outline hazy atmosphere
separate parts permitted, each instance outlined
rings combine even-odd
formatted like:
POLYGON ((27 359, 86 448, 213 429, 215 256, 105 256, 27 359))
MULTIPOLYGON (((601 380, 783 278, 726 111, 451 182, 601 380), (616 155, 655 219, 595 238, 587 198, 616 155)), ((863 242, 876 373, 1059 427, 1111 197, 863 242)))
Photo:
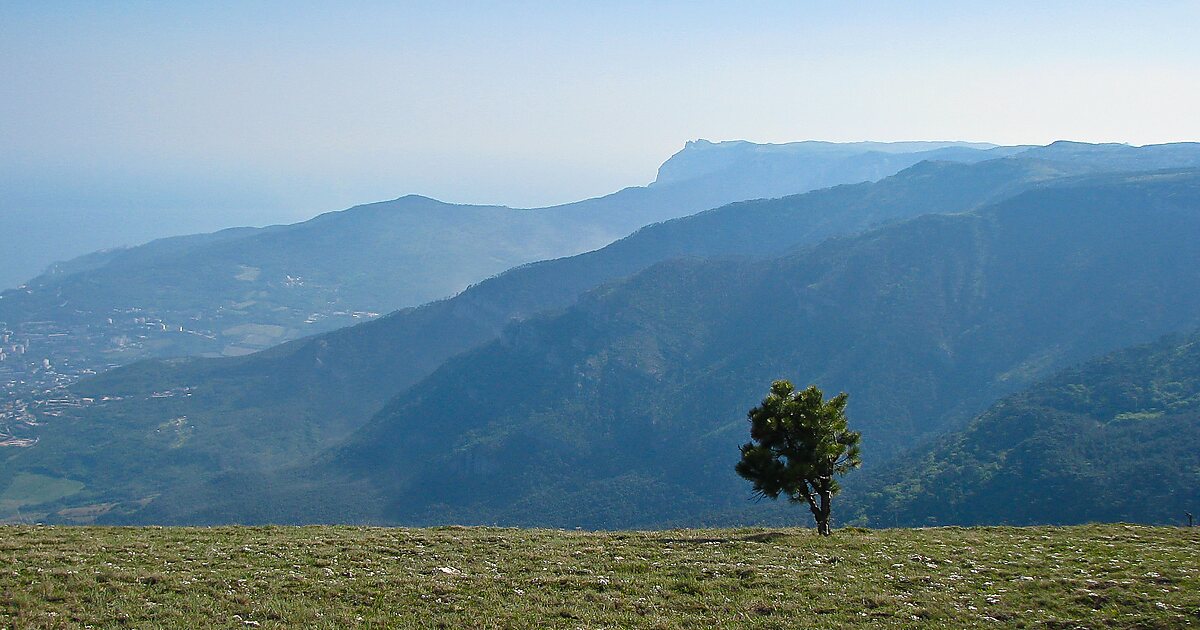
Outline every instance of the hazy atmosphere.
POLYGON ((0 6, 0 628, 1002 628, 1184 628, 1200 617, 1200 115, 1200 2, 1026 2, 6 2, 0 6))
MULTIPOLYGON (((744 139, 758 142, 939 139, 1018 144, 1066 139, 1144 144, 1200 135, 1200 50, 1193 41, 1200 8, 1195 2, 1125 3, 931 3, 917 10, 903 3, 871 2, 849 6, 810 2, 724 3, 461 3, 452 8, 422 3, 5 3, 0 6, 0 189, 0 230, 35 234, 57 257, 171 233, 294 220, 359 203, 418 193, 450 201, 536 206, 570 201, 652 181, 656 166, 689 139, 744 139), (42 232, 30 213, 47 214, 88 229, 42 232)), ((49 260, 31 248, 28 261, 4 259, 29 277, 49 260)))

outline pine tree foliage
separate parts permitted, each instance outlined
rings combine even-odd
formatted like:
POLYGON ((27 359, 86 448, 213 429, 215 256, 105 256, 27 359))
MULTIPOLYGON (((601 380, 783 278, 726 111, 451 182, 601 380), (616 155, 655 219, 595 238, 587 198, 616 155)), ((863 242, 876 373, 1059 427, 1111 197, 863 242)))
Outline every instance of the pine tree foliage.
POLYGON ((815 518, 819 534, 830 535, 831 498, 841 490, 836 478, 860 466, 860 433, 849 430, 845 411, 848 400, 846 392, 825 401, 822 391, 813 384, 798 392, 790 381, 778 380, 773 383, 770 392, 761 405, 750 410, 748 416, 751 426, 751 441, 741 447, 742 457, 736 467, 737 474, 751 481, 758 496, 776 499, 783 493, 791 502, 806 502, 815 518))

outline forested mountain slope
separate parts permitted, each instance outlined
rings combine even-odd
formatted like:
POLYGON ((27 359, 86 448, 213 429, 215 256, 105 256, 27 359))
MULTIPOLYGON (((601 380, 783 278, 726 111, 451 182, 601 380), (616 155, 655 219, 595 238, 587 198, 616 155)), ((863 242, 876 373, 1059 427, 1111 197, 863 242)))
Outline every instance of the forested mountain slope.
POLYGON ((448 358, 495 338, 508 322, 543 311, 568 307, 581 292, 677 256, 776 256, 793 247, 889 221, 926 213, 966 210, 1062 175, 1062 168, 1030 160, 995 160, 978 164, 924 163, 879 183, 846 186, 775 200, 741 203, 650 227, 596 252, 522 267, 477 285, 454 298, 402 311, 373 322, 290 343, 253 356, 224 359, 184 359, 136 364, 78 384, 73 393, 99 402, 38 426, 39 444, 13 459, 8 471, 41 468, 92 480, 83 496, 130 496, 230 470, 263 469, 288 464, 346 437, 396 394, 425 377, 448 358), (182 418, 179 426, 162 433, 160 424, 182 418))
POLYGON ((1200 511, 1200 334, 1172 336, 1147 345, 1122 350, 1066 370, 997 403, 962 430, 903 457, 874 474, 853 509, 863 522, 875 525, 1058 524, 1119 521, 1168 524, 1185 522, 1185 511, 1200 511))
POLYGON ((174 489, 151 504, 142 518, 167 521, 354 520, 413 523, 460 522, 616 527, 745 519, 754 514, 732 466, 746 429, 743 417, 773 379, 782 377, 852 393, 851 416, 864 437, 865 457, 874 465, 938 432, 954 428, 995 400, 1077 361, 1200 323, 1200 174, 1180 172, 1092 178, 1030 191, 972 213, 927 216, 854 237, 836 238, 770 261, 677 260, 658 265, 623 282, 601 288, 561 314, 539 317, 511 326, 499 340, 455 358, 390 403, 349 441, 306 469, 273 477, 234 475, 190 489, 174 489))

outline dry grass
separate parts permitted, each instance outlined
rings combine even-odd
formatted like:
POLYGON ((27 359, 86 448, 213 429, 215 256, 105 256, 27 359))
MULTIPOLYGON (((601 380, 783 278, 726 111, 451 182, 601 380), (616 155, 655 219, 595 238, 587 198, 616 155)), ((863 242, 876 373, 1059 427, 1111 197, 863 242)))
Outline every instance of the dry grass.
POLYGON ((395 529, 335 527, 281 528, 124 528, 0 527, 0 628, 95 627, 254 627, 587 628, 610 627, 687 628, 722 626, 773 628, 901 627, 1170 628, 1200 625, 1200 530, 1109 525, 1068 528, 1002 528, 842 531, 825 540, 803 530, 694 530, 608 533, 478 528, 395 529))

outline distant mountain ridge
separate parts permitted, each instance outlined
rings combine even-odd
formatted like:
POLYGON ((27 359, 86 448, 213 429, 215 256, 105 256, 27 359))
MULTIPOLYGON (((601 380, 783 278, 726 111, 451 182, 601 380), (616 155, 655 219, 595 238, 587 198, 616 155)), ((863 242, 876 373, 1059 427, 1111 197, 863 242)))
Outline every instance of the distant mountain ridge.
MULTIPOLYGON (((88 420, 70 430, 70 439, 96 449, 107 473, 142 477, 147 483, 174 468, 154 465, 143 472, 124 471, 127 464, 148 464, 153 458, 128 459, 119 454, 147 435, 140 422, 165 417, 187 417, 209 436, 164 453, 176 464, 194 457, 216 470, 249 465, 268 468, 334 443, 365 422, 387 399, 424 378, 450 357, 496 338, 511 321, 569 306, 583 292, 678 256, 772 256, 821 239, 928 212, 967 210, 1064 175, 1063 168, 1028 160, 994 160, 973 165, 925 162, 880 183, 850 185, 779 199, 740 203, 648 227, 599 251, 527 265, 476 285, 454 298, 402 311, 369 323, 292 342, 255 355, 231 359, 186 359, 135 364, 77 385, 74 392, 87 398, 121 397, 83 416, 135 424, 125 429, 93 434, 105 424, 88 420), (187 390, 187 396, 156 397, 156 393, 187 390), (232 443, 250 448, 254 455, 225 446, 232 443)), ((46 434, 41 446, 56 451, 54 435, 46 434)), ((143 453, 155 452, 156 445, 136 446, 143 453)), ((96 488, 106 485, 93 474, 96 488)))
POLYGON ((1081 167, 1101 166, 1108 170, 1152 170, 1176 168, 1200 168, 1200 142, 1184 142, 1139 146, 1113 143, 1095 144, 1067 141, 1057 141, 1043 147, 1030 147, 1020 153, 1026 157, 1071 163, 1081 167))
MULTIPOLYGON (((675 181, 627 189, 607 196, 549 208, 518 210, 496 206, 454 205, 415 195, 324 214, 303 223, 258 229, 246 228, 160 240, 138 247, 94 254, 56 265, 23 288, 0 293, 0 324, 24 351, 20 358, 0 362, 0 384, 31 381, 42 390, 81 375, 144 358, 189 355, 238 355, 455 294, 467 286, 521 264, 597 249, 646 225, 745 199, 795 193, 832 185, 878 179, 927 158, 923 152, 890 154, 881 164, 878 151, 841 151, 835 163, 811 152, 765 148, 755 151, 755 160, 725 174, 675 167, 675 181), (49 359, 51 375, 42 371, 43 361, 49 359)), ((985 159, 990 153, 963 148, 955 159, 966 161, 985 159)))
MULTIPOLYGON (((661 165, 655 180, 650 186, 663 186, 734 169, 782 155, 792 155, 807 160, 818 166, 832 165, 852 156, 869 156, 882 164, 886 162, 886 156, 909 153, 920 153, 925 160, 949 159, 958 154, 973 155, 980 151, 991 151, 988 157, 1001 157, 1018 153, 1028 148, 1019 146, 1003 147, 987 143, 947 142, 858 142, 840 143, 809 141, 779 144, 762 144, 743 141, 728 141, 716 142, 700 139, 687 142, 684 148, 661 165)), ((813 176, 799 171, 795 177, 813 176)), ((799 164, 791 163, 790 167, 795 168, 799 164)))
MULTIPOLYGON (((353 365, 372 346, 384 353, 407 349, 376 333, 346 347, 350 337, 384 330, 386 319, 291 347, 294 353, 198 364, 169 379, 161 367, 130 368, 88 383, 85 394, 129 396, 72 421, 64 420, 21 460, 23 469, 56 470, 72 479, 90 473, 96 487, 76 501, 114 501, 104 488, 121 489, 127 500, 164 490, 160 480, 177 480, 146 507, 107 516, 120 522, 335 521, 345 519, 379 522, 493 522, 604 527, 743 520, 750 515, 731 468, 745 408, 760 396, 762 383, 782 375, 854 392, 854 413, 876 463, 1065 363, 1197 322, 1200 296, 1183 289, 1200 283, 1200 253, 1184 245, 1200 235, 1200 175, 1184 173, 1084 177, 1049 183, 966 214, 934 215, 800 249, 782 258, 667 262, 591 293, 574 307, 514 325, 498 341, 461 355, 400 396, 319 465, 279 477, 240 470, 298 460, 303 444, 277 442, 282 431, 317 442, 313 422, 362 392, 351 388, 323 409, 307 398, 293 399, 276 419, 258 423, 269 389, 245 388, 264 371, 319 394, 377 375, 363 364, 331 375, 321 365, 353 365), (148 402, 150 392, 191 386, 189 395, 148 402), (224 401, 218 415, 196 414, 193 400, 224 401), (68 436, 87 445, 56 452, 54 443, 68 436), (180 417, 192 422, 162 434, 164 419, 180 417), (1112 285, 1105 294, 1090 290, 1100 278, 1112 285), (343 344, 341 358, 320 352, 343 344), (254 451, 274 440, 274 451, 254 451)), ((684 227, 702 218, 743 217, 756 205, 792 208, 787 224, 804 227, 823 214, 796 212, 795 200, 741 204, 676 223, 684 227)), ((881 194, 861 207, 879 210, 889 188, 878 183, 799 196, 842 209, 856 188, 881 194)), ((919 166, 908 179, 948 193, 953 177, 933 185, 936 172, 977 167, 919 166)), ((1000 160, 1004 167, 1038 162, 1000 160)))
POLYGON ((353 519, 386 522, 520 521, 522 514, 539 514, 543 524, 658 525, 700 518, 716 523, 746 519, 732 486, 694 491, 678 476, 729 473, 719 465, 721 439, 767 381, 799 366, 828 389, 844 384, 866 410, 874 466, 922 439, 965 420, 995 399, 1067 363, 1194 323, 1195 229, 1196 174, 1189 171, 1105 175, 1105 159, 1071 161, 1021 155, 967 164, 925 161, 879 183, 846 185, 781 199, 741 203, 652 226, 596 252, 519 267, 448 299, 246 357, 221 360, 175 360, 134 365, 79 384, 72 393, 91 402, 47 420, 34 447, 15 449, 0 469, 0 488, 32 474, 89 482, 86 487, 25 510, 82 510, 108 522, 203 522, 353 519), (651 437, 671 427, 696 427, 702 434, 684 450, 708 462, 672 460, 656 449, 658 469, 621 448, 638 443, 634 434, 612 441, 634 426, 651 437), (297 471, 293 466, 353 435, 349 444, 404 447, 387 456, 324 455, 321 466, 297 471), (445 444, 468 456, 467 469, 421 446, 464 421, 469 434, 447 433, 445 444), (547 450, 535 431, 557 420, 585 431, 547 450), (585 453, 638 464, 632 475, 609 477, 585 453), (475 470, 507 480, 502 488, 451 487, 475 470), (770 357, 782 337, 817 354, 770 357), (689 425, 689 416, 708 417, 729 410, 729 427, 689 425), (826 364, 839 338, 851 344, 845 361, 826 364), (562 482, 588 488, 585 496, 554 481, 564 465, 570 474, 562 482), (1111 291, 1081 290, 1103 276, 1111 291), (394 401, 364 429, 363 424, 390 397, 394 401), (531 478, 545 482, 543 492, 529 494, 531 478), (932 393, 928 409, 914 403, 922 392, 932 393), (776 284, 805 297, 797 306, 776 284), (465 399, 450 383, 466 384, 473 392, 465 399), (676 411, 670 393, 688 392, 676 411), (517 456, 523 439, 539 447, 517 456))

